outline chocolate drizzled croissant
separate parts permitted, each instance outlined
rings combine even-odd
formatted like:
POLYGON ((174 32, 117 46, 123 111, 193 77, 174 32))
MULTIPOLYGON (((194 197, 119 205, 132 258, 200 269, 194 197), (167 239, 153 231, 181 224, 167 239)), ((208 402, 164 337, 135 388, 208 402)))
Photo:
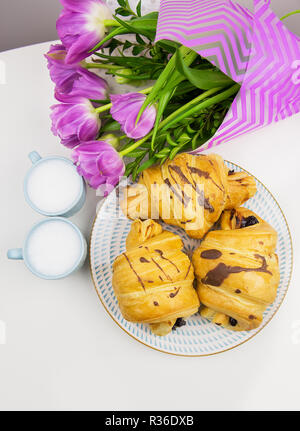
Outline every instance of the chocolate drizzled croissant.
POLYGON ((200 304, 196 291, 193 287, 194 273, 193 267, 187 255, 181 251, 183 245, 179 236, 164 230, 159 224, 152 220, 134 220, 126 242, 126 251, 117 257, 113 265, 113 278, 112 283, 122 314, 127 321, 149 323, 152 331, 158 335, 165 335, 170 332, 178 317, 187 317, 197 312, 200 304))
POLYGON ((122 210, 129 218, 154 219, 160 218, 169 224, 182 227, 191 238, 202 238, 219 218, 224 209, 238 207, 256 193, 255 179, 242 172, 232 172, 225 166, 222 157, 215 155, 195 155, 184 153, 175 157, 172 161, 168 160, 161 166, 155 166, 145 170, 141 175, 137 185, 129 186, 126 191, 125 198, 121 203, 122 210))
POLYGON ((237 330, 250 330, 256 328, 261 324, 264 310, 275 300, 280 277, 278 259, 275 253, 277 238, 277 233, 270 225, 253 212, 245 208, 239 208, 235 210, 225 210, 220 219, 220 230, 210 231, 194 254, 192 259, 197 280, 197 290, 202 306, 200 311, 201 315, 228 329, 237 330))

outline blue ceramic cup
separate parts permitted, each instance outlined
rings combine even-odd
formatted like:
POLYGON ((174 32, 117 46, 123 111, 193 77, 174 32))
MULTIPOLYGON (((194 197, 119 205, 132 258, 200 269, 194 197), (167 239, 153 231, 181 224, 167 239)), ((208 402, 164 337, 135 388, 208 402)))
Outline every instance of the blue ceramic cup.
MULTIPOLYGON (((87 244, 85 239, 78 227, 70 221, 64 218, 58 217, 50 217, 52 218, 47 218, 34 225, 27 235, 24 244, 23 248, 19 248, 9 249, 7 252, 7 258, 15 260, 24 260, 27 267, 34 275, 44 279, 51 280, 65 278, 82 267, 85 261, 87 254, 87 244), (73 262, 66 271, 53 274, 39 271, 34 266, 30 257, 30 253, 32 252, 30 245, 30 241, 41 225, 51 224, 58 221, 61 223, 66 224, 68 229, 73 229, 75 242, 78 247, 78 250, 73 250, 76 257, 73 262)), ((63 225, 59 227, 62 232, 63 225)), ((41 254, 43 254, 43 250, 40 250, 41 254)), ((51 255, 50 257, 50 263, 51 261, 51 255)))
MULTIPOLYGON (((57 216, 70 217, 79 211, 82 207, 86 198, 86 189, 84 180, 77 172, 76 168, 72 162, 66 158, 58 156, 42 157, 35 151, 32 151, 28 156, 33 165, 26 174, 24 181, 24 195, 27 202, 34 210, 43 215, 48 216, 57 216), (29 183, 35 169, 40 168, 43 163, 47 163, 49 161, 59 161, 61 166, 62 162, 66 164, 66 169, 72 173, 77 184, 78 192, 76 196, 74 195, 73 201, 66 206, 62 205, 60 209, 53 210, 49 208, 46 210, 41 208, 35 203, 34 203, 30 194, 29 183), (70 167, 75 170, 74 172, 70 171, 70 167)), ((47 196, 47 188, 52 186, 48 184, 46 179, 44 183, 44 191, 42 188, 40 192, 47 196)), ((57 174, 53 168, 53 177, 57 174)), ((49 168, 48 173, 49 175, 49 168)))

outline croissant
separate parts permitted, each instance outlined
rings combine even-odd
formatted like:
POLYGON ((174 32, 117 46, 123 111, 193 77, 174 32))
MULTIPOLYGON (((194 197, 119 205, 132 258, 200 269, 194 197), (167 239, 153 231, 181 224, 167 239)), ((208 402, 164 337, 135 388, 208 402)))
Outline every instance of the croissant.
POLYGON ((197 280, 197 290, 202 306, 200 314, 217 324, 236 331, 255 329, 261 324, 266 307, 275 300, 280 277, 278 259, 275 251, 277 240, 277 233, 272 227, 253 212, 245 208, 239 208, 224 211, 220 219, 219 230, 210 231, 194 253, 192 259, 197 280))
POLYGON ((152 332, 158 335, 167 335, 172 329, 178 318, 187 317, 197 312, 200 304, 197 293, 193 286, 194 272, 191 262, 187 255, 181 251, 183 244, 179 236, 162 229, 161 225, 152 220, 141 221, 137 219, 133 223, 126 241, 126 251, 116 258, 113 264, 113 277, 112 284, 123 316, 127 321, 149 323, 152 332))
POLYGON ((256 190, 255 180, 245 173, 229 171, 221 157, 217 155, 195 155, 183 153, 174 158, 174 160, 169 160, 161 166, 156 166, 146 169, 141 175, 137 185, 129 186, 125 192, 125 198, 121 203, 121 207, 126 216, 132 219, 138 218, 145 219, 151 218, 156 219, 160 218, 168 224, 178 226, 184 229, 190 237, 201 239, 219 218, 224 209, 230 209, 239 206, 255 194, 256 190))

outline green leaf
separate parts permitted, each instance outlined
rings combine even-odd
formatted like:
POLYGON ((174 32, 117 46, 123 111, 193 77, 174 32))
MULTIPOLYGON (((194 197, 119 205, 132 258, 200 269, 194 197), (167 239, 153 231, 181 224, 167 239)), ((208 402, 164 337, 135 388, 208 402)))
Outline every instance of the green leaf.
POLYGON ((137 163, 132 172, 132 180, 135 181, 137 177, 138 173, 138 165, 137 163))
POLYGON ((132 14, 131 12, 126 9, 125 9, 121 7, 119 8, 117 8, 115 12, 117 14, 121 16, 131 16, 132 14))
POLYGON ((114 131, 119 131, 120 129, 120 124, 116 121, 112 121, 114 122, 109 122, 105 124, 105 125, 101 127, 101 132, 114 131))
POLYGON ((145 47, 143 46, 134 46, 133 50, 132 51, 133 55, 135 55, 135 56, 140 54, 141 52, 145 50, 145 47))
POLYGON ((125 176, 129 176, 134 168, 136 164, 135 160, 134 162, 131 162, 126 165, 125 174, 125 176))
POLYGON ((146 161, 138 168, 137 173, 141 173, 144 170, 150 167, 157 161, 155 157, 152 157, 146 161))
POLYGON ((131 47, 132 45, 132 43, 130 41, 126 40, 123 46, 123 51, 131 47))
POLYGON ((240 88, 240 84, 234 84, 234 85, 226 89, 222 92, 218 94, 212 95, 220 90, 220 88, 212 89, 196 97, 193 101, 189 102, 177 111, 172 114, 160 124, 161 130, 166 130, 173 124, 177 124, 184 119, 192 115, 198 116, 200 112, 211 107, 212 106, 217 104, 224 100, 225 100, 234 95, 236 95, 240 88), (202 98, 204 100, 199 100, 202 98))
POLYGON ((176 51, 180 46, 180 44, 176 42, 165 40, 161 40, 157 42, 156 45, 161 47, 166 51, 173 54, 173 53, 177 52, 176 51))
POLYGON ((222 72, 216 69, 208 70, 194 69, 186 65, 179 49, 176 54, 176 64, 178 71, 182 74, 196 87, 203 90, 207 90, 218 87, 227 87, 234 84, 234 81, 222 72))
POLYGON ((146 45, 146 42, 143 40, 139 34, 136 34, 136 39, 137 43, 141 44, 142 45, 146 45))
POLYGON ((180 137, 179 135, 178 142, 181 146, 183 144, 184 146, 187 142, 191 141, 191 137, 186 133, 183 133, 180 137))
POLYGON ((147 97, 144 102, 140 110, 136 119, 136 123, 138 122, 147 106, 151 104, 157 97, 162 88, 164 87, 168 79, 174 71, 175 69, 175 56, 173 56, 169 61, 157 80, 151 92, 147 97))
POLYGON ((147 66, 150 70, 152 66, 153 68, 153 63, 151 59, 143 57, 112 56, 107 55, 98 53, 94 53, 99 57, 107 60, 107 62, 117 65, 126 66, 126 64, 129 68, 138 67, 142 67, 147 66))
POLYGON ((171 136, 170 132, 169 131, 166 137, 166 139, 169 145, 175 147, 177 147, 177 142, 174 141, 171 136))
POLYGON ((150 142, 145 142, 144 144, 143 142, 140 146, 140 148, 149 149, 151 144, 150 142))
POLYGON ((138 33, 143 35, 147 37, 151 40, 154 40, 156 31, 158 15, 158 13, 154 12, 153 13, 137 18, 127 21, 122 20, 116 16, 114 16, 115 20, 125 29, 127 33, 138 33))
POLYGON ((178 147, 173 148, 169 155, 170 160, 173 160, 177 153, 180 151, 186 146, 187 142, 183 143, 182 144, 177 146, 178 147))
POLYGON ((155 157, 158 158, 163 158, 169 155, 171 149, 168 147, 163 148, 162 150, 155 154, 155 157))
POLYGON ((167 154, 166 156, 161 159, 160 164, 161 165, 165 164, 164 163, 168 158, 167 154))
POLYGON ((156 32, 157 23, 158 17, 158 12, 153 12, 148 14, 141 17, 135 18, 129 21, 124 21, 117 17, 114 18, 121 26, 114 29, 103 39, 95 46, 88 52, 92 52, 96 50, 101 47, 104 43, 108 41, 112 38, 118 35, 124 34, 137 33, 142 34, 149 38, 149 40, 154 40, 156 32))
POLYGON ((162 117, 165 109, 171 98, 173 94, 173 90, 169 91, 163 91, 158 103, 158 107, 157 112, 155 123, 153 130, 153 133, 151 143, 151 148, 153 151, 154 147, 154 144, 158 130, 159 124, 162 117))
MULTIPOLYGON (((138 122, 147 106, 151 104, 158 98, 161 91, 165 86, 169 84, 169 89, 173 89, 178 83, 178 78, 182 79, 176 71, 176 62, 177 56, 173 55, 164 69, 161 73, 154 86, 151 92, 147 97, 144 102, 137 116, 136 123, 138 122)), ((180 58, 184 59, 187 64, 191 64, 197 56, 196 52, 182 45, 178 50, 182 55, 180 58)))
POLYGON ((127 33, 127 30, 122 27, 118 27, 114 29, 113 29, 110 33, 89 51, 89 53, 93 53, 92 52, 99 49, 104 43, 108 41, 114 37, 118 35, 125 34, 127 33))
POLYGON ((118 0, 118 4, 122 7, 126 8, 127 4, 126 5, 126 0, 118 0))
POLYGON ((109 45, 109 54, 111 54, 118 46, 122 45, 122 43, 116 39, 112 39, 109 45))
POLYGON ((146 150, 142 149, 137 149, 135 150, 134 150, 126 155, 128 157, 133 158, 137 158, 143 155, 144 156, 146 152, 146 150))
POLYGON ((140 0, 137 5, 136 10, 138 16, 141 17, 141 0, 140 0))

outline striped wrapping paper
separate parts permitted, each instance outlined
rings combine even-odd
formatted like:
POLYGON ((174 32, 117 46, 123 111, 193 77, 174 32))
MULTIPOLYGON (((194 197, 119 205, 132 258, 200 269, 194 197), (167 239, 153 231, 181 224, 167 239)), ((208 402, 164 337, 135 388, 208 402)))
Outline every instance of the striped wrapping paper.
POLYGON ((220 1, 210 0, 161 0, 156 40, 167 39, 176 41, 194 50, 200 55, 206 58, 234 80, 241 84, 241 88, 222 124, 212 139, 204 145, 197 151, 201 151, 231 140, 236 137, 300 112, 300 81, 296 76, 297 72, 296 68, 300 66, 300 38, 290 32, 271 9, 269 0, 254 0, 254 13, 229 0, 220 1))

